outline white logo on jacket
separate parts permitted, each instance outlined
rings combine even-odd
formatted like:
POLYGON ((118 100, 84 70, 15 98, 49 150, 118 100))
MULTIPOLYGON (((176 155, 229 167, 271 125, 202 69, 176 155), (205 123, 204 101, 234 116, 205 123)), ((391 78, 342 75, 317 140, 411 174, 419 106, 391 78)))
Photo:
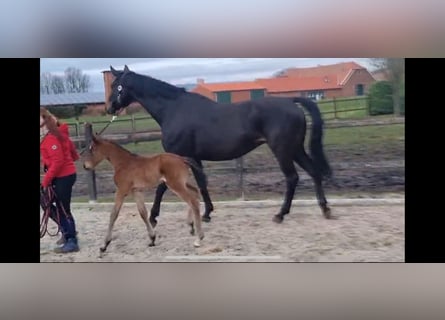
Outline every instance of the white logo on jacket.
POLYGON ((57 145, 52 145, 51 149, 54 150, 58 149, 57 148, 57 145))

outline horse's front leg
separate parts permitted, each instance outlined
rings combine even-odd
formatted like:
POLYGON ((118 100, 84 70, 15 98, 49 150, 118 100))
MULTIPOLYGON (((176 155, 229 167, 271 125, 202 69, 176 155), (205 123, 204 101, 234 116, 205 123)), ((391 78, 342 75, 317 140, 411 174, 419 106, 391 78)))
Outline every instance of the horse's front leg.
POLYGON ((157 226, 157 221, 156 219, 159 215, 160 210, 160 206, 162 199, 162 198, 168 187, 167 186, 165 182, 161 182, 158 186, 156 190, 155 197, 150 213, 150 222, 153 227, 157 226))

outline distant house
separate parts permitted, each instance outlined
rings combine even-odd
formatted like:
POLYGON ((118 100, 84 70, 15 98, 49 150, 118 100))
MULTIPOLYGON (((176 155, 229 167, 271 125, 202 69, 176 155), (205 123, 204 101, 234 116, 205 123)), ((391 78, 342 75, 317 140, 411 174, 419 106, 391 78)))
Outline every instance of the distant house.
POLYGON ((287 96, 296 95, 309 97, 315 99, 357 96, 365 95, 368 91, 370 86, 375 80, 369 71, 362 66, 354 62, 347 62, 328 65, 320 65, 315 67, 299 68, 290 68, 283 71, 274 78, 262 79, 257 79, 258 82, 266 86, 269 95, 282 96, 287 96))
POLYGON ((328 98, 358 96, 364 95, 368 92, 370 85, 376 81, 367 69, 354 62, 347 62, 335 64, 305 68, 291 68, 284 70, 274 77, 257 79, 253 81, 239 82, 213 83, 205 83, 203 79, 198 79, 197 85, 192 91, 203 95, 218 102, 235 102, 248 100, 264 96, 303 96, 316 100, 328 98))
POLYGON ((255 81, 266 87, 267 93, 270 96, 285 96, 289 97, 302 96, 308 97, 316 100, 341 96, 342 87, 337 82, 335 76, 330 75, 319 77, 283 77, 259 79, 255 81))
POLYGON ((198 93, 211 99, 217 102, 224 103, 231 103, 244 101, 258 98, 266 96, 266 88, 261 84, 255 81, 237 82, 213 83, 205 83, 203 79, 198 79, 196 87, 191 90, 191 92, 198 93))

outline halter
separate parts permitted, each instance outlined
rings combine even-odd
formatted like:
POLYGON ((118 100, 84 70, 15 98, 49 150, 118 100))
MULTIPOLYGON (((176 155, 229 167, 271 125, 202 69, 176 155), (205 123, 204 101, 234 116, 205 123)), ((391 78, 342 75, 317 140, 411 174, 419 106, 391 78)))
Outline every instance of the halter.
MULTIPOLYGON (((112 118, 107 124, 97 135, 101 135, 107 128, 117 117, 117 115, 121 112, 117 112, 117 114, 112 116, 112 118)), ((82 155, 88 147, 84 147, 86 148, 83 148, 81 152, 80 151, 79 155, 82 155)))

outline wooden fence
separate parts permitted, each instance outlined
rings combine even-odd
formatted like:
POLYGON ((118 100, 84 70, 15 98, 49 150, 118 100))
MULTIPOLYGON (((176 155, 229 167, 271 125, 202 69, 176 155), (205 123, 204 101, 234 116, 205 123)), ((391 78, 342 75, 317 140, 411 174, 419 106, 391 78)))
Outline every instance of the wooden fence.
MULTIPOLYGON (((210 179, 215 179, 219 176, 217 184, 228 184, 232 194, 238 198, 244 199, 246 191, 246 174, 266 173, 271 173, 276 172, 278 177, 282 177, 277 165, 265 167, 263 164, 260 169, 257 164, 255 152, 252 153, 243 157, 229 161, 222 161, 217 163, 203 162, 207 173, 210 179)), ((104 181, 100 183, 102 191, 98 192, 97 185, 97 178, 94 171, 90 171, 86 173, 79 174, 79 181, 88 187, 81 194, 85 196, 87 193, 90 202, 95 202, 98 197, 98 193, 111 194, 113 189, 110 189, 110 183, 112 180, 112 172, 105 172, 101 171, 100 178, 104 181), (106 185, 105 181, 109 181, 107 187, 102 187, 106 185)), ((384 119, 372 118, 361 120, 353 120, 331 121, 326 122, 326 128, 335 128, 359 126, 374 125, 388 125, 404 123, 404 118, 386 118, 384 119)), ((116 141, 122 144, 132 143, 136 141, 156 141, 161 139, 161 132, 156 132, 120 134, 104 134, 104 137, 116 141)), ((88 145, 92 131, 91 127, 87 124, 83 130, 87 134, 78 139, 73 138, 84 146, 88 145)), ((266 156, 273 160, 273 154, 267 154, 266 156)))

